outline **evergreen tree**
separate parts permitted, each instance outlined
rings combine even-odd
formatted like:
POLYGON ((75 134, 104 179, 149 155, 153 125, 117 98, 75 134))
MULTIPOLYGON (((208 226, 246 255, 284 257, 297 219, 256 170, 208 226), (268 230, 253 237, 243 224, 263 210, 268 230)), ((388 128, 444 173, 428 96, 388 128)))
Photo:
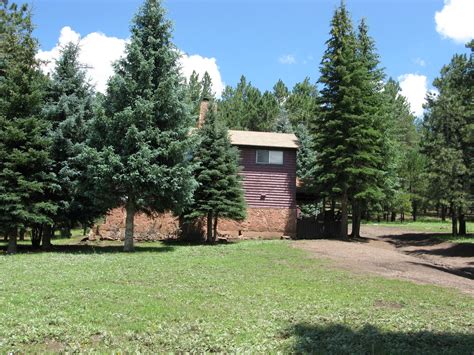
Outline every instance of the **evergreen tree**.
POLYGON ((299 124, 295 131, 295 135, 297 136, 299 143, 299 148, 297 154, 297 177, 303 182, 305 189, 310 190, 314 188, 315 181, 316 163, 316 155, 310 133, 306 126, 302 124, 299 124))
POLYGON ((474 99, 472 86, 473 82, 472 77, 472 56, 468 59, 466 55, 455 55, 449 64, 443 67, 439 77, 434 80, 433 84, 438 90, 439 94, 428 94, 424 124, 424 131, 423 148, 429 159, 429 168, 432 191, 436 191, 441 202, 449 205, 452 219, 452 235, 458 234, 458 220, 459 222, 459 234, 466 234, 465 219, 464 215, 467 208, 471 203, 472 181, 472 147, 469 141, 469 131, 472 127, 473 121, 473 105, 474 99))
MULTIPOLYGON (((76 222, 80 222, 85 226, 90 226, 102 211, 96 209, 91 201, 77 191, 78 176, 82 170, 74 166, 74 158, 81 152, 81 144, 86 142, 88 126, 94 117, 94 96, 92 88, 87 79, 85 69, 78 60, 80 49, 78 44, 68 43, 62 48, 60 57, 57 61, 46 95, 46 101, 43 108, 43 116, 51 123, 51 136, 52 140, 51 157, 54 161, 53 170, 57 177, 60 188, 51 198, 57 202, 59 208, 54 218, 55 227, 61 227, 68 231, 76 222)), ((48 233, 43 233, 43 245, 48 246, 53 228, 48 228, 48 233)))
POLYGON ((289 96, 289 91, 287 87, 281 79, 279 79, 277 83, 273 86, 273 94, 277 101, 280 107, 283 107, 285 103, 289 96))
MULTIPOLYGON (((327 46, 321 64, 321 75, 320 82, 323 86, 321 93, 321 115, 311 126, 317 155, 317 170, 316 175, 318 188, 323 195, 340 200, 341 224, 340 237, 346 238, 348 225, 348 204, 350 200, 355 201, 377 200, 381 198, 381 190, 379 186, 381 157, 380 146, 381 135, 375 125, 374 106, 377 98, 374 80, 377 62, 371 58, 373 49, 370 45, 364 44, 363 40, 367 40, 361 30, 359 39, 355 35, 349 15, 344 3, 336 10, 331 23, 330 39, 326 42, 327 46)), ((358 230, 353 230, 353 235, 358 236, 358 230)))
POLYGON ((285 108, 280 108, 273 130, 274 132, 283 133, 291 133, 293 132, 293 128, 289 119, 289 117, 288 113, 285 108))
POLYGON ((249 85, 244 75, 242 75, 239 82, 235 88, 229 85, 226 86, 218 103, 219 117, 226 126, 230 129, 246 130, 246 126, 246 98, 249 85))
POLYGON ((361 68, 354 72, 354 76, 359 76, 360 81, 356 83, 359 93, 359 97, 353 98, 359 102, 352 118, 351 126, 348 131, 347 143, 350 145, 352 166, 348 171, 350 176, 350 194, 352 205, 352 237, 360 237, 360 229, 362 206, 369 204, 379 204, 384 197, 383 192, 383 161, 382 156, 383 150, 382 127, 383 108, 382 81, 384 77, 383 71, 379 67, 379 58, 376 52, 375 43, 368 33, 368 28, 364 19, 359 23, 357 38, 357 60, 360 64, 361 68))
POLYGON ((315 85, 311 84, 310 80, 307 76, 303 82, 296 84, 285 102, 284 106, 288 114, 289 119, 293 126, 296 127, 300 124, 304 124, 308 126, 309 122, 313 121, 318 114, 319 110, 318 99, 319 95, 315 85))
POLYGON ((54 176, 51 172, 51 160, 49 156, 50 141, 47 136, 48 128, 47 122, 41 118, 40 111, 44 93, 43 89, 47 79, 40 73, 39 64, 35 57, 38 47, 37 41, 32 36, 33 28, 30 11, 27 5, 18 6, 13 3, 10 7, 4 0, 0 5, 0 168, 0 232, 9 237, 8 253, 16 253, 16 242, 19 231, 30 227, 36 230, 46 223, 51 223, 50 217, 55 213, 56 205, 47 198, 48 193, 56 187, 54 176))
POLYGON ((189 217, 193 218, 207 215, 207 242, 216 242, 217 235, 218 218, 227 218, 242 221, 245 217, 246 209, 238 164, 238 151, 231 144, 227 129, 217 121, 215 110, 211 105, 207 113, 203 127, 198 132, 200 142, 193 159, 196 164, 195 175, 198 186, 194 195, 194 200, 189 217))
POLYGON ((130 41, 126 47, 126 55, 115 64, 115 75, 110 79, 104 106, 104 114, 98 116, 94 122, 90 143, 91 147, 82 154, 82 159, 90 163, 86 172, 90 188, 96 199, 106 203, 109 208, 124 206, 126 211, 126 223, 124 251, 133 251, 134 216, 138 211, 150 214, 170 210, 179 214, 184 207, 190 203, 195 185, 191 167, 186 157, 190 149, 189 128, 192 124, 187 108, 183 81, 179 74, 178 59, 179 54, 171 40, 171 23, 165 17, 165 12, 158 0, 146 0, 133 20, 130 41))
POLYGON ((199 115, 200 108, 200 104, 202 97, 201 92, 202 94, 202 83, 199 79, 199 76, 194 69, 187 83, 187 99, 191 109, 191 115, 197 119, 199 115))
POLYGON ((252 119, 249 123, 249 129, 257 131, 271 131, 275 125, 280 112, 280 108, 277 100, 273 94, 269 91, 265 91, 263 95, 261 96, 259 104, 259 108, 257 112, 258 116, 252 119))
POLYGON ((229 129, 260 131, 268 131, 272 130, 275 124, 279 111, 278 103, 274 96, 270 92, 266 92, 262 95, 259 89, 252 86, 242 74, 239 82, 235 89, 228 85, 224 91, 221 98, 218 103, 219 117, 229 129))
POLYGON ((212 89, 212 80, 210 76, 206 70, 202 79, 201 84, 201 92, 200 96, 201 102, 204 98, 209 100, 214 99, 215 95, 212 89))
MULTIPOLYGON (((401 93, 399 83, 390 78, 384 86, 383 92, 383 112, 380 116, 380 126, 382 130, 383 143, 382 147, 384 179, 383 184, 384 200, 381 206, 387 221, 391 215, 391 220, 394 221, 397 213, 403 213, 408 210, 407 205, 409 206, 411 202, 409 192, 409 186, 414 186, 418 184, 411 180, 411 168, 406 164, 408 155, 412 157, 418 151, 419 137, 414 123, 415 117, 411 114, 409 104, 406 99, 401 93)), ((421 176, 423 171, 417 171, 413 173, 421 176)), ((416 193, 421 194, 421 190, 416 193)))

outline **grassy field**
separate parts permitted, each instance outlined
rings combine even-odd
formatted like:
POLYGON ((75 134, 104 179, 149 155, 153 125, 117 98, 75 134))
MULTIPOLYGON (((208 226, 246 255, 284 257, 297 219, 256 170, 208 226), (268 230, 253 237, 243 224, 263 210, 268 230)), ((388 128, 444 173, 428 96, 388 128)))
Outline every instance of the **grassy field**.
POLYGON ((408 230, 412 230, 427 233, 439 233, 438 239, 447 240, 454 242, 461 243, 474 243, 474 222, 467 222, 467 230, 469 235, 465 237, 454 237, 450 235, 451 231, 451 224, 450 219, 444 222, 438 219, 422 219, 415 222, 408 220, 402 223, 400 221, 392 222, 369 222, 365 224, 402 228, 406 228, 408 230))
POLYGON ((287 241, 250 241, 216 246, 190 246, 156 243, 140 244, 135 254, 123 254, 120 246, 56 246, 53 252, 21 253, 10 257, 0 252, 0 352, 87 351, 109 352, 206 351, 260 352, 377 353, 438 353, 471 354, 474 349, 474 299, 453 290, 349 273, 334 269, 329 262, 312 258, 303 251, 293 249, 287 241))

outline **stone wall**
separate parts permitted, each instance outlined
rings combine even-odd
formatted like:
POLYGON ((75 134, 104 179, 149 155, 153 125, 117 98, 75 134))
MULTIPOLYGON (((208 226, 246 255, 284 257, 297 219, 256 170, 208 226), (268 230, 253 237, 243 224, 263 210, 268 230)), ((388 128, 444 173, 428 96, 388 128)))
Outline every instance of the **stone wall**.
POLYGON ((284 235, 294 237, 296 236, 296 209, 286 208, 248 208, 246 220, 239 222, 228 220, 220 220, 218 226, 219 233, 224 234, 228 234, 234 237, 265 238, 278 238, 284 235))
MULTIPOLYGON (((159 214, 151 218, 143 214, 138 214, 135 216, 134 233, 136 239, 153 240, 158 240, 167 238, 170 236, 175 236, 179 231, 179 220, 170 213, 165 213, 163 214, 159 214)), ((94 229, 94 233, 102 237, 109 239, 124 239, 125 229, 125 208, 116 208, 108 213, 104 223, 97 225, 94 229)))
MULTIPOLYGON (((228 235, 238 238, 279 238, 284 235, 293 237, 296 236, 296 209, 280 208, 249 208, 247 211, 247 216, 246 220, 239 222, 222 219, 219 220, 218 229, 220 235, 228 235)), ((157 240, 177 236, 180 230, 179 220, 170 213, 163 213, 155 216, 151 218, 143 214, 139 214, 135 216, 135 238, 139 240, 157 240)), ((125 210, 122 208, 117 208, 109 212, 105 219, 104 223, 97 225, 94 229, 94 233, 106 239, 123 239, 125 228, 125 210)))

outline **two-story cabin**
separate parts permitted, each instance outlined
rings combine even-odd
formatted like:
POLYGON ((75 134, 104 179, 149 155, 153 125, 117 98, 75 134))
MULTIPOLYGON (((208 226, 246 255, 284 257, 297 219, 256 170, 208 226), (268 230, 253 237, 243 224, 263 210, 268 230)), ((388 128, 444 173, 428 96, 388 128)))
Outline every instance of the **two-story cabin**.
POLYGON ((251 237, 275 237, 283 235, 295 235, 296 231, 296 155, 298 147, 296 135, 292 134, 265 132, 243 131, 230 130, 229 133, 232 144, 238 147, 240 154, 240 163, 246 202, 248 207, 247 218, 244 222, 221 221, 219 225, 220 231, 233 235, 240 234, 251 237))
MULTIPOLYGON (((219 233, 239 237, 271 238, 296 235, 296 157, 298 146, 296 135, 280 133, 230 130, 229 134, 232 144, 238 147, 240 154, 240 163, 246 202, 248 207, 246 220, 239 222, 223 219, 219 221, 219 233)), ((179 227, 178 219, 170 214, 162 214, 151 218, 144 215, 135 216, 135 236, 143 238, 157 238, 175 233, 179 227)), ((118 208, 111 211, 106 217, 105 223, 98 226, 96 230, 100 235, 116 239, 123 239, 125 224, 125 214, 123 208, 118 208)), ((198 127, 202 125, 207 107, 207 102, 203 102, 198 123, 198 127)))

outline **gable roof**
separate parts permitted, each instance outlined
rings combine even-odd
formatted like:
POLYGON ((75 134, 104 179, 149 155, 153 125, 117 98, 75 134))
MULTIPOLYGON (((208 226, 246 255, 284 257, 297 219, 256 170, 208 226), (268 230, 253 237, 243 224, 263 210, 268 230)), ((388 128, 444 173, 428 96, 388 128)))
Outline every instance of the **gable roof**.
POLYGON ((247 131, 233 130, 228 130, 232 145, 243 146, 270 147, 275 148, 283 148, 298 149, 299 147, 297 138, 294 134, 267 132, 247 131))

